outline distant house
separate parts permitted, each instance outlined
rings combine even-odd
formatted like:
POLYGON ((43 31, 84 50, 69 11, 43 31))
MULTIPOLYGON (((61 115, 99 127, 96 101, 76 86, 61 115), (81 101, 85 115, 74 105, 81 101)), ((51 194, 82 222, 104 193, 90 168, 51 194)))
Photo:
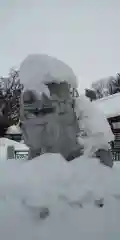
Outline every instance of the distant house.
POLYGON ((120 93, 115 93, 117 94, 112 95, 99 99, 95 101, 94 100, 94 104, 97 104, 97 108, 98 107, 103 111, 105 115, 108 120, 112 130, 115 136, 115 141, 111 144, 113 156, 114 160, 120 160, 120 93))

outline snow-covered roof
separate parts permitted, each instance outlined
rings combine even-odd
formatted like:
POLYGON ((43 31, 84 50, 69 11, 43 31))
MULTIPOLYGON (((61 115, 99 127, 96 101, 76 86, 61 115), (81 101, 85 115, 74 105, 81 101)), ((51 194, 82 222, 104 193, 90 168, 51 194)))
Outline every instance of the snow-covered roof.
POLYGON ((29 150, 28 146, 27 146, 23 143, 17 142, 13 140, 5 138, 0 138, 0 147, 7 146, 5 147, 10 146, 14 146, 15 150, 18 151, 28 151, 29 150))
POLYGON ((42 92, 48 91, 47 87, 45 84, 45 83, 56 82, 58 83, 66 81, 68 83, 74 88, 77 88, 77 79, 73 71, 68 65, 61 61, 53 57, 43 54, 31 54, 30 56, 29 54, 21 64, 20 69, 20 77, 21 81, 24 85, 25 88, 34 90, 42 92))
POLYGON ((13 125, 9 127, 8 128, 6 134, 21 134, 21 130, 20 127, 16 126, 17 125, 13 125))
POLYGON ((93 104, 97 105, 97 107, 99 107, 104 113, 107 118, 115 117, 116 116, 120 115, 120 93, 115 93, 117 94, 112 95, 99 99, 95 101, 93 101, 93 104))

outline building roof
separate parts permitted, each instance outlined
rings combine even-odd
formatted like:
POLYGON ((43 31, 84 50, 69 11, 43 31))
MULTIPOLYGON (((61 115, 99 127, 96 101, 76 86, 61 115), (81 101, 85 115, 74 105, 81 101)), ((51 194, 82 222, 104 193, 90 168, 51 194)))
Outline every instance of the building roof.
POLYGON ((93 101, 93 104, 97 105, 97 107, 99 107, 104 113, 107 118, 115 117, 120 115, 120 93, 115 93, 117 94, 112 95, 99 99, 95 101, 93 101))
POLYGON ((19 126, 15 125, 13 125, 9 127, 8 128, 6 133, 8 134, 12 134, 10 135, 15 134, 21 134, 21 130, 19 126))

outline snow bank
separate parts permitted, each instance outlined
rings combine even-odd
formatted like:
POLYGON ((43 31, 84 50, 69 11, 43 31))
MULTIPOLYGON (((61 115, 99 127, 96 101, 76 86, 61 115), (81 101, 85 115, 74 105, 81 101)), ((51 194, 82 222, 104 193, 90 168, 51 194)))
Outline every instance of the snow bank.
POLYGON ((25 87, 25 89, 30 89, 42 92, 49 94, 47 86, 44 84, 50 82, 55 82, 59 83, 65 81, 72 85, 71 86, 76 88, 77 86, 77 81, 76 77, 73 72, 71 68, 66 64, 59 60, 53 57, 47 55, 39 54, 32 54, 25 58, 25 60, 21 63, 20 70, 20 78, 25 87))
POLYGON ((100 164, 97 158, 87 158, 84 156, 68 163, 59 154, 46 154, 25 163, 21 162, 9 161, 0 164, 0 174, 1 178, 0 185, 0 231, 2 239, 6 240, 10 239, 15 240, 19 240, 23 239, 28 240, 39 239, 46 240, 51 239, 56 240, 67 239, 71 240, 76 239, 93 240, 100 239, 107 240, 120 239, 120 233, 119 225, 120 217, 120 191, 119 187, 120 179, 120 174, 117 168, 110 169, 100 164), (40 219, 40 212, 43 207, 49 208, 49 216, 45 219, 40 219), (100 199, 104 199, 104 205, 102 209, 98 207, 97 203, 100 199))
POLYGON ((80 97, 76 99, 76 113, 79 118, 79 121, 80 129, 82 129, 86 132, 87 136, 88 137, 84 138, 84 141, 86 152, 85 152, 87 155, 92 154, 97 150, 101 148, 106 149, 110 148, 109 147, 109 142, 114 140, 114 136, 112 132, 109 124, 104 114, 96 105, 92 104, 87 97, 81 95, 80 97))

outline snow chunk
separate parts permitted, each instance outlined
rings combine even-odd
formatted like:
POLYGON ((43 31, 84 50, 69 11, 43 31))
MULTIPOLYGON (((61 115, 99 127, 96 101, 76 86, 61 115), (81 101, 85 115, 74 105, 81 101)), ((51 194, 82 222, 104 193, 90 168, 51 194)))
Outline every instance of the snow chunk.
POLYGON ((88 154, 92 154, 97 150, 101 148, 103 149, 107 149, 109 148, 109 144, 108 143, 114 140, 114 136, 112 132, 109 124, 104 114, 96 105, 89 101, 90 100, 86 97, 81 95, 80 97, 76 99, 76 113, 79 118, 79 121, 80 129, 82 129, 86 132, 87 136, 84 140, 84 142, 86 146, 87 151, 85 152, 88 154))
POLYGON ((72 70, 68 65, 61 61, 53 57, 47 55, 41 54, 32 54, 28 56, 27 56, 23 62, 21 63, 20 70, 20 77, 21 81, 24 85, 26 89, 30 89, 42 92, 49 94, 47 86, 46 87, 45 83, 54 82, 60 83, 65 81, 69 83, 72 87, 76 88, 77 86, 77 80, 72 70))

